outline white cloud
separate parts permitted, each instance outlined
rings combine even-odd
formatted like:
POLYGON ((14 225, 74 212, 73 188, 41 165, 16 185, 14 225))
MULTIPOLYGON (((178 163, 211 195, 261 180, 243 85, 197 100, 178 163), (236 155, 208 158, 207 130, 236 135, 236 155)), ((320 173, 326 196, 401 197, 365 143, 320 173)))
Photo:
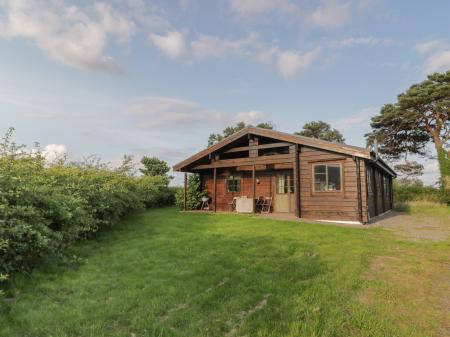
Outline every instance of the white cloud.
POLYGON ((42 154, 47 162, 49 163, 53 163, 59 160, 64 160, 67 155, 67 149, 66 145, 62 144, 50 144, 46 146, 42 152, 42 154))
POLYGON ((171 58, 174 59, 181 57, 186 51, 185 42, 183 34, 177 31, 170 31, 164 35, 150 34, 150 38, 157 48, 161 49, 160 50, 171 58))
POLYGON ((329 44, 330 47, 339 49, 344 48, 348 48, 358 46, 367 46, 372 47, 382 45, 388 45, 394 42, 390 39, 386 38, 382 38, 382 39, 369 36, 367 37, 357 37, 359 38, 352 37, 339 40, 331 41, 329 44))
POLYGON ((426 60, 423 71, 425 75, 437 72, 442 72, 450 70, 450 50, 444 50, 433 54, 426 60))
POLYGON ((258 34, 254 33, 250 33, 247 37, 240 39, 222 39, 214 36, 206 35, 202 35, 197 39, 191 42, 191 45, 193 56, 198 59, 221 58, 229 55, 234 56, 250 56, 254 54, 256 49, 260 49, 261 45, 258 34))
POLYGON ((254 125, 260 122, 262 122, 266 114, 260 111, 252 110, 253 111, 243 112, 237 113, 233 120, 235 123, 238 122, 242 121, 248 124, 254 125))
POLYGON ((320 48, 316 48, 308 52, 304 53, 289 50, 281 52, 278 57, 277 63, 277 67, 278 71, 283 78, 287 79, 291 79, 297 76, 301 72, 307 69, 312 63, 320 54, 320 48))
POLYGON ((252 124, 260 122, 265 115, 263 112, 257 111, 240 112, 234 115, 227 114, 221 111, 206 108, 197 103, 177 98, 152 96, 141 99, 131 104, 125 108, 125 112, 135 120, 139 128, 157 131, 163 131, 170 132, 174 130, 178 132, 181 130, 187 131, 194 126, 210 126, 223 127, 241 121, 252 124))
POLYGON ((221 124, 226 118, 221 112, 213 111, 207 109, 196 103, 176 98, 164 97, 147 97, 132 104, 126 108, 126 112, 136 118, 139 127, 145 129, 164 130, 164 128, 174 128, 178 129, 193 125, 206 124, 221 124))
POLYGON ((363 109, 352 115, 337 120, 332 123, 332 126, 336 128, 341 131, 347 129, 354 127, 368 126, 370 121, 371 117, 375 115, 379 112, 380 108, 378 107, 369 107, 363 109))
POLYGON ((167 29, 171 26, 169 22, 165 19, 164 9, 157 5, 147 1, 143 0, 113 0, 119 3, 119 5, 124 4, 123 8, 119 8, 124 12, 126 11, 129 17, 131 18, 137 23, 146 29, 154 30, 157 29, 167 29))
POLYGON ((83 8, 72 5, 66 5, 63 0, 40 1, 6 1, 0 2, 0 6, 5 10, 5 16, 0 21, 0 37, 21 37, 31 40, 51 58, 78 69, 115 72, 119 72, 120 68, 113 58, 103 53, 107 44, 109 37, 113 37, 120 41, 125 41, 134 34, 135 25, 106 3, 97 3, 91 6, 83 8))
POLYGON ((423 42, 421 43, 417 43, 415 46, 415 48, 419 53, 424 54, 425 54, 435 49, 436 49, 440 48, 443 44, 441 41, 437 40, 432 40, 430 41, 423 42))
POLYGON ((264 14, 269 13, 275 11, 279 12, 283 14, 291 14, 299 12, 299 8, 294 4, 287 0, 231 0, 230 3, 231 10, 236 14, 241 17, 247 17, 251 16, 264 14))
POLYGON ((341 26, 346 23, 347 19, 349 18, 351 7, 349 2, 341 3, 337 0, 324 0, 322 4, 318 7, 311 13, 309 18, 312 24, 322 27, 326 27, 331 28, 341 26))

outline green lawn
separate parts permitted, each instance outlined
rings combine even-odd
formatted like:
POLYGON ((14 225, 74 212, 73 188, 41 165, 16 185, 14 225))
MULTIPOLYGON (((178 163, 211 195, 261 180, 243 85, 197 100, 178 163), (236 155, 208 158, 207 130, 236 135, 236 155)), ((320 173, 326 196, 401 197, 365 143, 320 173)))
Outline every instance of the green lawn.
MULTIPOLYGON (((111 231, 100 234, 98 239, 84 242, 74 247, 74 253, 82 258, 79 263, 61 263, 36 270, 30 277, 16 277, 11 284, 9 298, 0 305, 0 335, 9 337, 120 336, 138 337, 143 336, 346 336, 429 336, 440 331, 438 314, 430 313, 431 317, 424 326, 411 317, 385 305, 385 295, 391 300, 395 285, 382 278, 392 272, 388 269, 385 273, 369 275, 373 258, 390 254, 405 255, 397 251, 407 252, 434 251, 440 258, 450 251, 446 243, 415 243, 396 238, 389 232, 380 228, 362 229, 278 221, 247 216, 180 213, 176 209, 169 208, 142 212, 129 217, 111 231)), ((400 303, 409 299, 399 298, 400 303)))

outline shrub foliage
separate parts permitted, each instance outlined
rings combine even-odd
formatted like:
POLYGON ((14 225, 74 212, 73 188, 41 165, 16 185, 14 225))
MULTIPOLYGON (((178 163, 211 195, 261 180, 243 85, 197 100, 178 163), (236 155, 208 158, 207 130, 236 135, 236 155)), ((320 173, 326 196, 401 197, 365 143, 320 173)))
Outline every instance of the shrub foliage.
MULTIPOLYGON (((201 188, 200 177, 196 174, 189 174, 187 182, 187 201, 186 205, 188 210, 195 210, 200 208, 202 200, 201 201, 202 197, 207 195, 206 191, 202 191, 201 188)), ((184 188, 179 188, 176 192, 176 202, 177 206, 183 209, 184 205, 184 188)))
POLYGON ((123 168, 112 169, 104 165, 77 165, 60 163, 48 166, 39 152, 25 153, 11 141, 11 130, 3 139, 0 149, 0 275, 29 270, 46 256, 64 254, 70 244, 78 240, 87 238, 102 229, 111 226, 119 219, 133 210, 174 204, 174 190, 168 187, 168 179, 164 176, 136 176, 128 174, 123 168))
POLYGON ((443 195, 439 189, 431 186, 425 186, 421 180, 417 179, 412 179, 405 178, 401 179, 394 180, 393 188, 394 196, 394 207, 401 207, 405 203, 411 201, 422 201, 441 202, 445 202, 443 195))

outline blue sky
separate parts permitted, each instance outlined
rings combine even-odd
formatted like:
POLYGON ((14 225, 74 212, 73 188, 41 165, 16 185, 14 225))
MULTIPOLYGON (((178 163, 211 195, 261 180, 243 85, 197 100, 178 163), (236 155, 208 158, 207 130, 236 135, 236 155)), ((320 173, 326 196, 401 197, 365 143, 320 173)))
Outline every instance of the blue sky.
MULTIPOLYGON (((44 1, 0 0, 0 111, 2 132, 12 125, 16 128, 16 140, 29 145, 38 140, 49 155, 67 150, 73 160, 94 153, 116 165, 124 154, 157 156, 173 164, 205 146, 209 134, 239 120, 249 122, 272 121, 280 131, 291 132, 299 130, 308 121, 321 119, 330 123, 344 134, 348 144, 364 146, 364 133, 369 132, 369 121, 382 105, 394 101, 397 95, 432 72, 450 70, 450 1, 333 0, 313 1, 273 0, 220 0, 216 1, 182 0, 167 1, 113 0, 107 2, 50 0, 44 1)), ((433 160, 426 163, 425 182, 435 181, 437 169, 433 160)))

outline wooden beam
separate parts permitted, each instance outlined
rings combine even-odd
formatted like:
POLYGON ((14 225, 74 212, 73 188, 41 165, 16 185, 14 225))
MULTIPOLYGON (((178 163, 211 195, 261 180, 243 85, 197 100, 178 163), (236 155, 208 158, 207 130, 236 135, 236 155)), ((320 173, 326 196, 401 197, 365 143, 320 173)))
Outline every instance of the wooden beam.
MULTIPOLYGON (((292 145, 292 143, 282 142, 278 142, 276 143, 264 144, 260 145, 256 145, 251 148, 254 149, 266 149, 283 147, 287 147, 291 145, 292 145)), ((244 146, 242 147, 237 147, 233 148, 223 151, 225 153, 230 153, 248 151, 250 150, 250 146, 244 146)))
POLYGON ((255 165, 253 165, 252 172, 252 190, 253 208, 253 213, 257 212, 256 211, 256 206, 255 202, 256 194, 256 174, 255 165))
POLYGON ((281 155, 263 156, 252 158, 241 158, 220 160, 213 163, 209 164, 198 165, 192 168, 192 170, 206 169, 217 168, 232 167, 249 165, 266 164, 291 163, 293 162, 292 154, 279 154, 281 155))
POLYGON ((183 210, 186 211, 187 209, 187 173, 184 173, 184 188, 183 205, 183 210))
POLYGON ((363 222, 362 201, 361 181, 360 164, 360 158, 356 157, 355 158, 356 169, 357 179, 357 188, 358 208, 358 212, 359 220, 362 224, 363 222))
POLYGON ((213 172, 214 188, 214 194, 213 207, 215 213, 217 210, 217 168, 214 168, 213 172))
POLYGON ((295 210, 295 215, 300 218, 301 216, 301 212, 300 183, 300 168, 299 149, 299 145, 295 144, 293 153, 294 157, 293 173, 294 175, 294 188, 295 210))

